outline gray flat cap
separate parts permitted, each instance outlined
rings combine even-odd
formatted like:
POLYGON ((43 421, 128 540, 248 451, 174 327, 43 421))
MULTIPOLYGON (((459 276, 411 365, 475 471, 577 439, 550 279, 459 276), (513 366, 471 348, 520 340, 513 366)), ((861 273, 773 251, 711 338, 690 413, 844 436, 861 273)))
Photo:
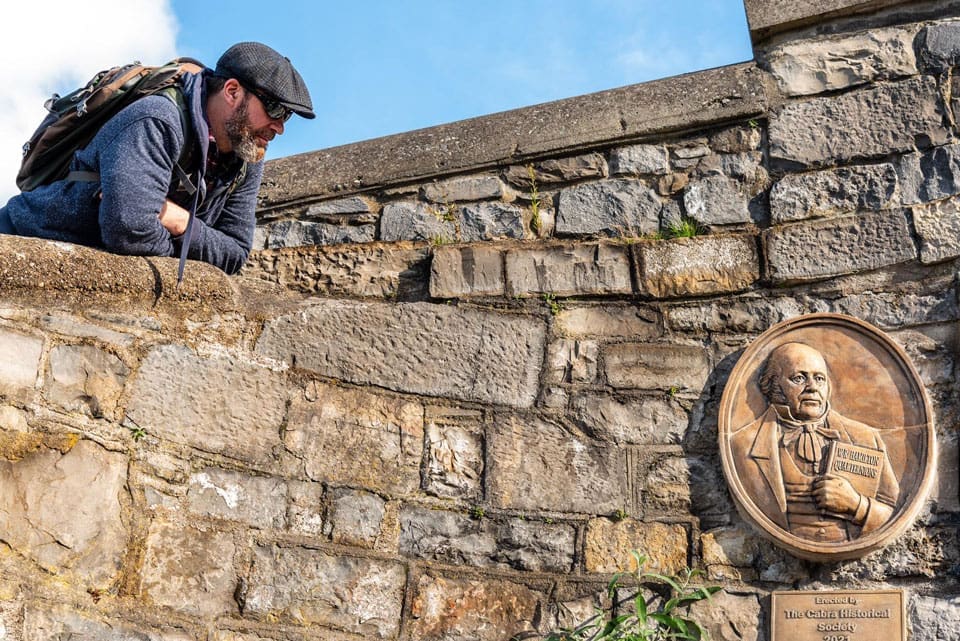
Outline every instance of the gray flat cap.
POLYGON ((222 77, 235 78, 243 84, 265 93, 275 98, 283 105, 295 113, 305 118, 311 119, 315 118, 311 99, 307 88, 301 76, 292 65, 290 60, 264 44, 255 42, 242 42, 232 46, 221 56, 216 65, 215 74, 222 77))

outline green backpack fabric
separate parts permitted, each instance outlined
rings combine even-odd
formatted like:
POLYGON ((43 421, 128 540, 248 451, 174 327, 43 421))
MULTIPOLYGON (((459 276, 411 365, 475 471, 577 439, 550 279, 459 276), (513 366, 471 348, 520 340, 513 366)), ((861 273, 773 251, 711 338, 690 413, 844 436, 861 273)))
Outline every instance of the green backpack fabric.
MULTIPOLYGON (((190 58, 178 58, 165 65, 157 67, 144 66, 138 62, 101 71, 84 86, 63 97, 55 94, 44 105, 49 112, 30 139, 23 147, 23 159, 15 182, 22 191, 30 191, 39 186, 67 178, 78 180, 99 180, 98 175, 84 172, 71 176, 68 168, 75 153, 86 146, 107 120, 138 98, 163 92, 178 105, 183 122, 188 125, 190 121, 181 92, 176 88, 181 75, 203 71, 204 65, 190 58)), ((174 171, 181 182, 188 176, 179 161, 174 171)), ((193 128, 185 126, 185 133, 188 137, 193 128)), ((191 150, 192 144, 183 147, 186 154, 191 150)))

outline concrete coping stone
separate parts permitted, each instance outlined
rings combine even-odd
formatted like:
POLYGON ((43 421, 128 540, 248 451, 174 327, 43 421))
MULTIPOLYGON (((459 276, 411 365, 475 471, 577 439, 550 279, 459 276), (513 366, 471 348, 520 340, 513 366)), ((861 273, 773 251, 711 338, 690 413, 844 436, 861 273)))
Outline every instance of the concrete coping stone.
POLYGON ((756 45, 766 40, 772 35, 790 30, 804 27, 828 20, 866 13, 872 13, 885 8, 903 4, 911 4, 903 0, 743 0, 752 41, 756 45))

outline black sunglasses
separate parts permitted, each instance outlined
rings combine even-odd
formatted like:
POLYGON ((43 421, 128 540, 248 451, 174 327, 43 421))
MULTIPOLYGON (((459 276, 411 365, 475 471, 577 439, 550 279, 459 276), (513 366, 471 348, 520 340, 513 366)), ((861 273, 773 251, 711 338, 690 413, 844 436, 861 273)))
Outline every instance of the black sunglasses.
POLYGON ((245 88, 260 100, 268 117, 274 120, 279 120, 283 122, 288 121, 293 114, 293 111, 283 105, 276 99, 268 96, 258 90, 247 87, 245 88))

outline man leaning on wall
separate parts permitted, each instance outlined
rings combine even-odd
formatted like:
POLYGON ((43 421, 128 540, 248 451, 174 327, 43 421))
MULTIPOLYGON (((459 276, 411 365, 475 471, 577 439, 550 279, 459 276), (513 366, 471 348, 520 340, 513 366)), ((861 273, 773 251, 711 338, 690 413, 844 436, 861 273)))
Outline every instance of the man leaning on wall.
POLYGON ((308 88, 289 60, 263 43, 247 42, 234 45, 221 56, 215 68, 184 75, 181 81, 188 124, 174 100, 158 94, 138 99, 107 121, 88 145, 74 155, 71 172, 91 172, 100 178, 95 181, 60 180, 13 197, 0 211, 0 232, 69 242, 101 248, 121 255, 180 256, 188 224, 192 199, 179 188, 173 169, 187 143, 196 145, 187 173, 196 177, 200 198, 187 252, 187 258, 209 262, 230 275, 240 271, 253 245, 256 200, 262 177, 264 152, 272 139, 284 132, 284 123, 295 113, 310 120, 315 117, 308 88))

